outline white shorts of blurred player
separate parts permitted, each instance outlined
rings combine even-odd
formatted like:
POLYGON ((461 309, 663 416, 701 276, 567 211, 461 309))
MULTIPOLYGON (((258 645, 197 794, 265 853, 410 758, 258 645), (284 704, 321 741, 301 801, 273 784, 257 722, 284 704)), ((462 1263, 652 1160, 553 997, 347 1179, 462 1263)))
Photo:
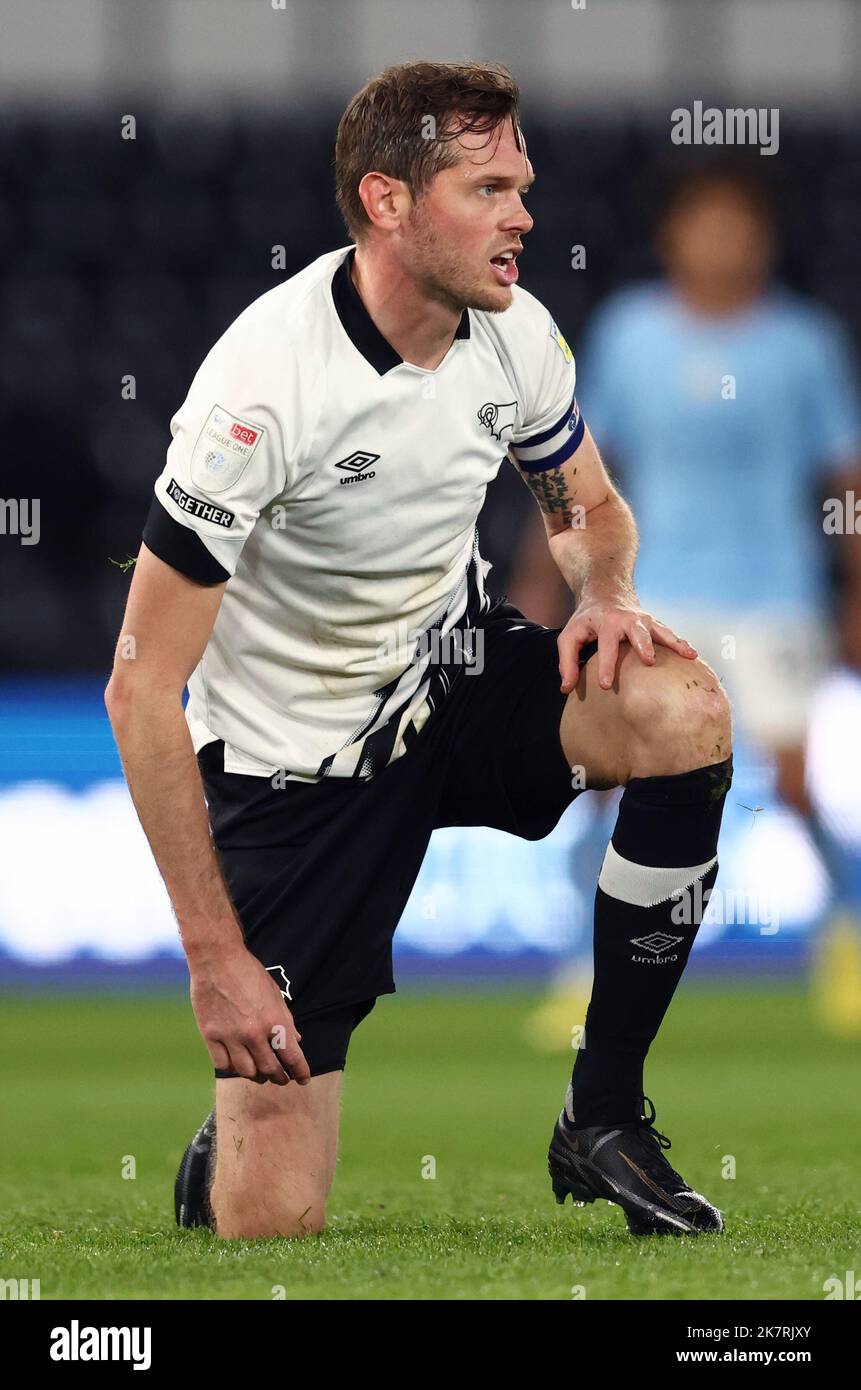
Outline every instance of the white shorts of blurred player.
POLYGON ((749 740, 769 750, 805 744, 815 695, 837 660, 836 642, 828 619, 786 609, 713 610, 676 604, 650 608, 646 599, 641 599, 646 609, 691 643, 720 678, 731 700, 735 725, 749 740))

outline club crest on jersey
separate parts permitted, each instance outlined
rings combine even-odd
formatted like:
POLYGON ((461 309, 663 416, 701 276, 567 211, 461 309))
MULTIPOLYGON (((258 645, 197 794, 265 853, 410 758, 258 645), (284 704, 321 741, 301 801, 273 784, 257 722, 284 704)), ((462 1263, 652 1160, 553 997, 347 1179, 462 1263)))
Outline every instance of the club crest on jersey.
POLYGON ((516 419, 517 405, 516 401, 503 404, 489 402, 484 404, 477 413, 478 421, 489 430, 492 436, 498 440, 502 440, 503 432, 507 429, 513 431, 516 419))
POLYGON ((275 981, 278 985, 283 998, 288 1002, 293 1002, 290 992, 291 981, 287 977, 283 967, 279 965, 270 967, 266 967, 268 973, 272 974, 275 981))
POLYGON ((265 431, 264 427, 245 419, 233 415, 217 404, 210 412, 193 450, 190 467, 193 483, 208 494, 226 490, 238 481, 254 454, 265 431))
POLYGON ((573 359, 573 353, 554 320, 551 317, 550 326, 550 335, 556 343, 562 352, 566 362, 570 363, 573 359))
POLYGON ((341 484, 347 484, 359 482, 375 477, 375 472, 372 468, 372 464, 379 460, 380 455, 366 451, 357 450, 342 460, 336 463, 334 467, 345 470, 350 476, 339 479, 341 484))

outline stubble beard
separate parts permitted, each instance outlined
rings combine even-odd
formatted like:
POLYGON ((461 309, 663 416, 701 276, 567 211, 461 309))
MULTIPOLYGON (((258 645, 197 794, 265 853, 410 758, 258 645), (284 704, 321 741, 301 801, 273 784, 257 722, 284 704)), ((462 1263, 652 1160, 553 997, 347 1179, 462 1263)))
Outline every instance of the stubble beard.
POLYGON ((512 302, 511 290, 501 286, 495 292, 482 284, 465 269, 458 253, 438 235, 429 220, 420 210, 415 209, 411 219, 415 233, 413 247, 412 264, 417 281, 426 295, 460 314, 466 308, 493 313, 504 312, 512 302))

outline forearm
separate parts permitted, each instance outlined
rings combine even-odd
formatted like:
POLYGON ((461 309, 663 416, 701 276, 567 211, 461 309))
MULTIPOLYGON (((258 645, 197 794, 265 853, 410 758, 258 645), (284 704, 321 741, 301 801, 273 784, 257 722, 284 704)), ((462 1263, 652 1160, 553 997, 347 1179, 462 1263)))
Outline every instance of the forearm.
POLYGON ((587 601, 636 602, 633 576, 638 544, 637 529, 631 509, 620 495, 615 493, 586 513, 581 526, 573 525, 549 538, 549 548, 563 578, 576 597, 578 604, 587 601))
POLYGON ((106 704, 134 804, 171 899, 190 968, 243 948, 242 932, 219 867, 211 840, 202 783, 180 699, 171 694, 143 689, 119 691, 108 686, 106 704))

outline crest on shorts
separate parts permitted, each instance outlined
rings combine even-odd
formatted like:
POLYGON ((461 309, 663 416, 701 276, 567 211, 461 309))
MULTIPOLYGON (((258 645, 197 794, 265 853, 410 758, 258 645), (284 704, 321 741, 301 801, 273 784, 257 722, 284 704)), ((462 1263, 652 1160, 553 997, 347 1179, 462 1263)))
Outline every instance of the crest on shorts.
POLYGON ((272 974, 275 981, 278 985, 283 998, 288 1002, 293 1002, 290 992, 291 981, 287 977, 283 967, 278 965, 270 967, 266 967, 267 971, 272 974))

